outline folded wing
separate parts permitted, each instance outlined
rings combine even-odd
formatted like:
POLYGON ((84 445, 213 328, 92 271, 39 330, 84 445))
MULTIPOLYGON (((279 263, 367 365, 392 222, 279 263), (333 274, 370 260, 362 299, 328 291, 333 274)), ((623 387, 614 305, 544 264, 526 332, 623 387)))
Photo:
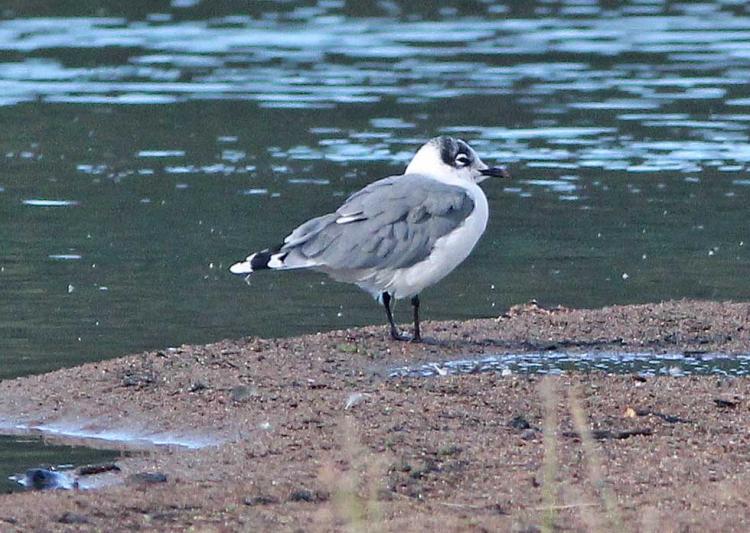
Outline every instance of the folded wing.
POLYGON ((284 268, 318 267, 336 269, 393 269, 409 267, 427 258, 438 239, 452 232, 462 224, 474 209, 474 202, 464 189, 439 182, 420 175, 403 175, 380 180, 351 195, 336 212, 313 219, 295 229, 285 240, 279 251, 284 257, 284 268))

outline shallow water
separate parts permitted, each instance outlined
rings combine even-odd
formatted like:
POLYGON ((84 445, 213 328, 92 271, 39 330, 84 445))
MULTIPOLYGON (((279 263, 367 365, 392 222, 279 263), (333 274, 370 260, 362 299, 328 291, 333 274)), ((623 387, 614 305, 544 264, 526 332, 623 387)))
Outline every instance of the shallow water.
POLYGON ((26 425, 17 423, 10 423, 0 420, 0 493, 30 489, 32 483, 29 478, 31 469, 41 469, 52 471, 45 476, 55 477, 49 481, 64 489, 96 489, 124 481, 121 475, 78 476, 75 469, 80 466, 110 462, 123 455, 139 451, 146 451, 165 446, 175 450, 192 450, 220 444, 220 440, 205 434, 198 434, 189 429, 184 432, 169 432, 159 428, 113 427, 106 428, 94 421, 80 420, 73 422, 56 422, 26 425), (52 444, 45 440, 51 438, 58 442, 69 442, 75 445, 52 444), (116 447, 127 452, 108 450, 107 447, 116 447))
POLYGON ((257 2, 175 0, 162 2, 103 2, 97 12, 71 1, 48 7, 16 1, 4 4, 0 22, 0 260, 0 378, 38 372, 144 349, 247 335, 272 336, 384 322, 381 310, 364 294, 315 274, 256 275, 249 288, 225 271, 231 262, 277 241, 298 223, 336 207, 345 195, 382 176, 400 172, 415 149, 430 136, 453 133, 469 139, 486 160, 508 164, 516 179, 485 183, 491 206, 490 228, 471 258, 454 274, 424 294, 424 316, 436 319, 490 316, 532 297, 547 305, 593 306, 683 298, 750 299, 749 227, 750 18, 743 2, 696 3, 635 1, 608 8, 592 2, 525 2, 515 8, 483 0, 453 8, 437 2, 257 2))
POLYGON ((498 373, 504 376, 519 374, 559 375, 570 372, 604 372, 620 374, 635 374, 645 377, 661 376, 682 377, 694 375, 711 375, 733 377, 750 375, 750 354, 730 356, 718 354, 685 355, 681 354, 617 353, 605 353, 574 354, 562 352, 545 352, 541 353, 506 354, 428 363, 391 369, 388 373, 388 378, 411 377, 428 377, 452 375, 487 373, 498 373))
POLYGON ((136 427, 131 424, 126 427, 119 427, 101 423, 95 420, 77 419, 73 421, 59 421, 47 423, 30 423, 6 422, 0 418, 0 434, 19 435, 32 435, 45 436, 63 440, 71 440, 87 444, 92 442, 97 448, 106 447, 108 443, 127 447, 132 450, 148 450, 161 446, 168 446, 177 449, 182 448, 190 450, 222 444, 222 440, 209 435, 193 433, 188 427, 183 431, 169 431, 156 427, 136 427))
MULTIPOLYGON (((81 446, 54 445, 45 442, 42 438, 29 436, 17 437, 0 436, 0 493, 26 490, 20 483, 11 477, 33 468, 50 468, 61 473, 68 479, 73 479, 68 474, 76 467, 84 465, 95 464, 113 461, 120 456, 121 452, 88 448, 81 446)), ((93 477, 91 481, 83 479, 81 486, 93 488, 93 477)))

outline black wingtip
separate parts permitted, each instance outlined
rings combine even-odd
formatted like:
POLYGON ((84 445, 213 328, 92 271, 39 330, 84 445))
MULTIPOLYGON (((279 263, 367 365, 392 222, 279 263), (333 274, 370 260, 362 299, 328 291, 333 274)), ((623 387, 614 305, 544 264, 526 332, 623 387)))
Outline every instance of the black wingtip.
POLYGON ((253 270, 269 269, 268 263, 270 262, 273 253, 270 249, 266 249, 256 253, 251 257, 250 261, 250 265, 253 270))

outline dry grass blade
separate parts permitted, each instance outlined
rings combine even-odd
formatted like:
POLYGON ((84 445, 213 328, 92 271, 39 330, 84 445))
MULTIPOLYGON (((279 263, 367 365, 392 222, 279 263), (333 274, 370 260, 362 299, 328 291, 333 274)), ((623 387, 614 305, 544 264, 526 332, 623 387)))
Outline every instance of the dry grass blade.
POLYGON ((602 471, 601 460, 587 418, 580 401, 578 388, 574 386, 569 390, 569 404, 575 428, 581 440, 587 462, 590 480, 599 493, 606 510, 608 520, 612 528, 617 531, 625 531, 615 497, 604 478, 602 471))
POLYGON ((378 460, 361 444, 353 420, 349 417, 343 417, 340 423, 341 449, 344 460, 349 464, 345 471, 330 465, 321 472, 322 481, 330 488, 333 509, 331 519, 333 523, 331 527, 343 523, 343 529, 352 533, 382 530, 383 514, 378 499, 384 465, 382 461, 378 460), (364 484, 365 497, 360 496, 360 486, 364 484), (365 477, 361 480, 360 472, 365 477))
POLYGON ((543 439, 544 449, 543 478, 543 500, 544 518, 542 524, 542 531, 546 533, 554 531, 557 506, 556 484, 557 468, 557 439, 556 435, 557 425, 557 393, 553 380, 546 378, 542 382, 540 391, 543 399, 544 405, 543 439))

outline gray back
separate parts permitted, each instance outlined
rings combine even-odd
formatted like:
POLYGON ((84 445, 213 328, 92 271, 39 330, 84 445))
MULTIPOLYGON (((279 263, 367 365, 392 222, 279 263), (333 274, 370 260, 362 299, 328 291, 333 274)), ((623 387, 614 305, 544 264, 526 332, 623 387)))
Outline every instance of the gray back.
POLYGON ((299 254, 303 260, 314 260, 316 264, 334 269, 395 268, 409 267, 423 260, 429 255, 437 240, 459 227, 474 209, 474 202, 462 188, 445 184, 421 175, 404 175, 382 179, 351 195, 336 212, 313 219, 298 227, 286 239, 282 250, 289 251, 291 256, 299 254))

